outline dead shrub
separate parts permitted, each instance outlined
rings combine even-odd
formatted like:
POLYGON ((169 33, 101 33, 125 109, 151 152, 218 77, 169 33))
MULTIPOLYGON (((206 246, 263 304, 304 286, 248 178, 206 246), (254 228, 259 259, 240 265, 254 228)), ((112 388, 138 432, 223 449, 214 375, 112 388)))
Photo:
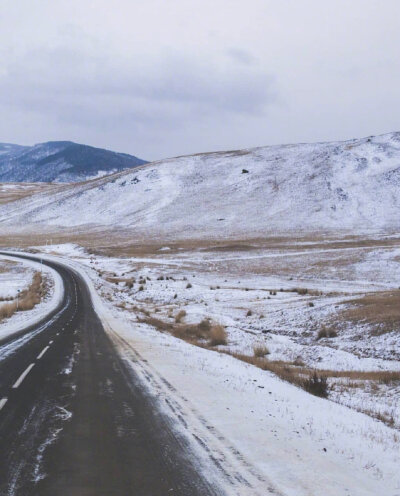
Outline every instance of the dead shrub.
POLYGON ((258 344, 253 347, 253 352, 255 357, 260 358, 264 357, 269 354, 270 354, 270 352, 267 346, 263 344, 258 344))
POLYGON ((209 334, 209 345, 211 346, 226 345, 227 343, 227 334, 223 326, 218 324, 212 326, 210 331, 209 334))
POLYGON ((198 325, 198 327, 201 331, 206 333, 210 331, 211 327, 211 323, 210 323, 209 319, 203 319, 198 325))
POLYGON ((184 310, 180 310, 176 316, 175 317, 175 321, 176 323, 180 323, 183 318, 187 315, 187 312, 184 310))
POLYGON ((9 318, 16 312, 16 308, 17 306, 16 302, 11 302, 13 303, 8 303, 1 306, 0 309, 0 321, 4 319, 9 318))
POLYGON ((331 328, 327 328, 326 326, 322 326, 318 332, 317 336, 317 340, 319 340, 323 338, 333 338, 337 337, 337 331, 331 328))
POLYGON ((313 375, 308 378, 304 380, 303 388, 308 392, 316 396, 324 398, 328 397, 328 389, 327 378, 323 376, 319 376, 315 370, 313 375))

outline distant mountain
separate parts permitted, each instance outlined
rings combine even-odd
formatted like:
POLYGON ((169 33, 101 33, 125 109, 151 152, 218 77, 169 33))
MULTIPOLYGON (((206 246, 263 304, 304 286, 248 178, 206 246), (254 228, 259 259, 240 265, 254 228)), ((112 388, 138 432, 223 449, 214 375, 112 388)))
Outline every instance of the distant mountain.
POLYGON ((0 182, 78 182, 109 174, 148 163, 134 156, 66 141, 54 141, 28 146, 0 143, 0 182))
POLYGON ((243 150, 201 154, 173 158, 147 164, 142 167, 83 183, 67 185, 40 192, 5 205, 0 210, 0 229, 27 229, 92 228, 101 227, 130 229, 136 236, 155 237, 229 238, 234 239, 293 233, 341 231, 356 234, 374 231, 387 232, 400 231, 400 132, 341 142, 273 146, 243 150))

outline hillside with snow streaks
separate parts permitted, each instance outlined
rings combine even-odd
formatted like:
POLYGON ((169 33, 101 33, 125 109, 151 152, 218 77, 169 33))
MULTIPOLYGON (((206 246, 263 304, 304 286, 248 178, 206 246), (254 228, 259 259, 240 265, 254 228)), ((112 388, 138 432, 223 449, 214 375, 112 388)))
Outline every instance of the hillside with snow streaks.
POLYGON ((95 225, 129 228, 148 236, 169 235, 185 237, 210 236, 259 236, 290 231, 345 230, 361 232, 397 230, 400 226, 400 132, 385 135, 342 142, 273 146, 237 151, 202 154, 174 158, 156 162, 86 183, 71 185, 55 193, 44 193, 6 205, 1 213, 0 222, 4 229, 9 225, 44 225, 49 227, 95 225))

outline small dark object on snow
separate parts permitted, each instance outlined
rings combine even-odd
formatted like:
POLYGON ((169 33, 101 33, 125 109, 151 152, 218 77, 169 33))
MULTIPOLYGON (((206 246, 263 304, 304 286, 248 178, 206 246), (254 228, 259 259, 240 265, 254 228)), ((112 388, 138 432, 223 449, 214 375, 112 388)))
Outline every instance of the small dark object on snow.
POLYGON ((242 169, 242 174, 249 173, 249 171, 245 169, 242 169))

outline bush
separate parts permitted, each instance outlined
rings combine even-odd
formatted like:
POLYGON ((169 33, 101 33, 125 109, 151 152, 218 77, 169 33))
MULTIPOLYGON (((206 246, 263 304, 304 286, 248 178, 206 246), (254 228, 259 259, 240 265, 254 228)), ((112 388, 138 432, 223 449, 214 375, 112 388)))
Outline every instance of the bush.
POLYGON ((318 376, 317 372, 314 371, 313 375, 304 381, 303 388, 308 392, 316 396, 324 398, 328 397, 328 387, 327 378, 322 376, 318 376))
POLYGON ((264 357, 270 353, 270 352, 267 346, 263 344, 258 344, 253 347, 253 352, 255 357, 260 358, 264 357))
POLYGON ((211 346, 226 345, 227 343, 227 334, 223 326, 217 324, 217 325, 212 326, 209 335, 209 345, 211 346))
POLYGON ((184 316, 185 317, 187 314, 185 310, 180 310, 176 316, 175 317, 175 321, 176 323, 180 323, 184 316))
POLYGON ((209 332, 211 328, 211 324, 209 320, 207 319, 203 319, 198 325, 199 330, 203 332, 209 332))
POLYGON ((248 310, 246 315, 247 317, 252 316, 252 311, 250 310, 248 310))
POLYGON ((325 326, 322 326, 317 335, 317 340, 324 338, 332 338, 337 337, 337 333, 334 329, 330 329, 325 326))
POLYGON ((186 286, 186 289, 188 289, 192 288, 192 284, 190 283, 189 282, 186 286))
POLYGON ((11 303, 5 304, 0 307, 0 321, 3 319, 11 317, 16 311, 16 302, 11 303))

